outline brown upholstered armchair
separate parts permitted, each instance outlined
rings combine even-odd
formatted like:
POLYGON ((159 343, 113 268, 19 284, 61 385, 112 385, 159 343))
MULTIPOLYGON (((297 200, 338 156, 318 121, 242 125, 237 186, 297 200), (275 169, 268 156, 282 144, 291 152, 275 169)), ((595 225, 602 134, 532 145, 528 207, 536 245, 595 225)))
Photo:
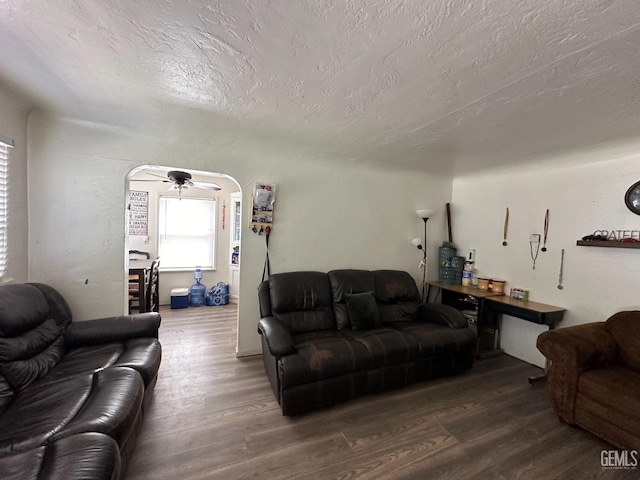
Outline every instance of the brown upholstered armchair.
POLYGON ((640 311, 627 311, 615 314, 605 322, 592 323, 545 332, 538 337, 537 347, 552 363, 547 380, 547 386, 553 407, 562 422, 581 427, 620 448, 640 450, 640 311))

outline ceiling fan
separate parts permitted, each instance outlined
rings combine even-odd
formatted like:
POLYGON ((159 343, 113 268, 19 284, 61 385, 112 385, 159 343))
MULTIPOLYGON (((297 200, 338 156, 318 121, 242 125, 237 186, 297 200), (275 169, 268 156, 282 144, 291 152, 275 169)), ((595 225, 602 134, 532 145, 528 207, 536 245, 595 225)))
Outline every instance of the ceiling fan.
POLYGON ((192 175, 187 172, 174 170, 167 173, 167 179, 163 176, 148 172, 146 173, 149 175, 155 176, 163 180, 135 180, 138 181, 146 181, 171 183, 169 190, 178 190, 179 196, 183 190, 189 187, 218 191, 222 190, 221 186, 215 183, 194 181, 192 179, 192 175))

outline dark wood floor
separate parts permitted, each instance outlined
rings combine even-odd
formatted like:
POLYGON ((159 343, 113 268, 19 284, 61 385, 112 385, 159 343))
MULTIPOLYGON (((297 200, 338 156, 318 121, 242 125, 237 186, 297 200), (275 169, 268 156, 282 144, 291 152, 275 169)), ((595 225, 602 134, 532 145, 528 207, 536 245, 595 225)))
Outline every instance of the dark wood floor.
POLYGON ((526 377, 540 370, 506 355, 476 362, 469 374, 420 383, 395 391, 363 397, 337 406, 298 417, 283 417, 265 377, 261 357, 235 358, 236 312, 235 305, 178 310, 162 309, 161 341, 164 353, 153 404, 149 410, 127 476, 128 480, 255 479, 580 479, 639 478, 639 470, 603 470, 600 464, 601 450, 613 448, 584 431, 562 425, 552 411, 543 386, 529 387, 526 377))

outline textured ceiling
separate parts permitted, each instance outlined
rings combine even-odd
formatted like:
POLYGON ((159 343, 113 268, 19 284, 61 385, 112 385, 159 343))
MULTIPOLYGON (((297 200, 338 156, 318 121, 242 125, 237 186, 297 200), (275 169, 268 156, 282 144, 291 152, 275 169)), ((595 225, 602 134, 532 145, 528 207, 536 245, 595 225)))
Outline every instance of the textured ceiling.
POLYGON ((32 97, 41 107, 75 118, 126 125, 133 118, 194 118, 209 132, 224 131, 228 141, 290 146, 310 157, 328 157, 416 170, 453 169, 457 172, 512 163, 567 150, 636 138, 640 131, 640 3, 636 0, 532 0, 330 1, 253 0, 214 2, 206 0, 85 0, 0 0, 0 80, 32 97))

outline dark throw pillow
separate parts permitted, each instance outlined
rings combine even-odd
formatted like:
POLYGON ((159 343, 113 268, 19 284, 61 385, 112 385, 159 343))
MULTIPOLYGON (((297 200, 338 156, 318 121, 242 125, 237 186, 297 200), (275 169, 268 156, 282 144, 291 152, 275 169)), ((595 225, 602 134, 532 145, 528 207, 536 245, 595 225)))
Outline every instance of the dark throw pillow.
POLYGON ((380 316, 375 298, 372 291, 352 294, 345 294, 346 304, 348 316, 353 330, 360 330, 373 328, 381 325, 380 316))

